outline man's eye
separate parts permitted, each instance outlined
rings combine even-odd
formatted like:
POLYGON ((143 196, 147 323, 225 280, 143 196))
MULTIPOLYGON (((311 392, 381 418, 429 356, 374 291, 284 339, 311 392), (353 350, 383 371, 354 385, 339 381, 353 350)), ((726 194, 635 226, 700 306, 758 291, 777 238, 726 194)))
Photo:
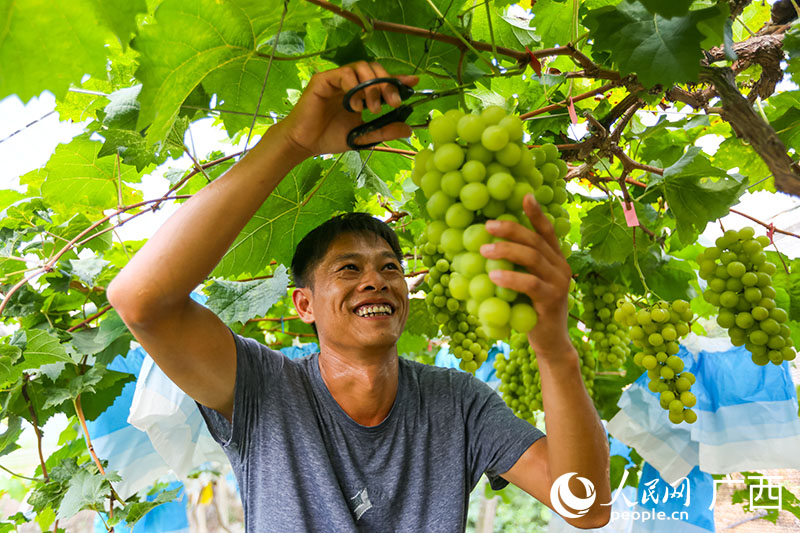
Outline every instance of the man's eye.
POLYGON ((387 268, 393 269, 397 270, 400 270, 400 267, 395 263, 389 263, 384 267, 387 268))
POLYGON ((357 270, 357 269, 356 265, 352 264, 346 264, 339 270, 347 270, 345 269, 353 270, 357 270))

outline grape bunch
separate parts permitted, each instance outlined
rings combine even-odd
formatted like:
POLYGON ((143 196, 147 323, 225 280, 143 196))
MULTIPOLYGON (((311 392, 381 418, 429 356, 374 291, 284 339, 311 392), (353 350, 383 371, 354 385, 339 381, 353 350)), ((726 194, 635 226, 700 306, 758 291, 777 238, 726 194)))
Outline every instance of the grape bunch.
POLYGON ((508 357, 499 352, 493 366, 501 383, 498 389, 507 405, 514 411, 517 416, 531 423, 535 423, 534 412, 542 409, 541 381, 538 369, 538 363, 528 342, 527 335, 523 333, 514 333, 510 340, 510 351, 508 357))
MULTIPOLYGON (((548 144, 529 150, 523 142, 523 126, 519 116, 509 115, 499 106, 489 106, 482 111, 466 114, 459 110, 452 110, 431 120, 429 129, 433 142, 433 149, 423 149, 417 153, 412 179, 426 199, 425 209, 430 220, 424 235, 423 253, 432 256, 440 253, 450 266, 449 286, 450 296, 459 302, 465 302, 468 314, 478 317, 489 339, 507 339, 512 329, 525 333, 535 326, 538 318, 529 298, 512 290, 496 286, 487 275, 491 270, 519 268, 506 260, 487 260, 479 252, 481 245, 497 240, 486 231, 484 223, 487 219, 511 220, 530 227, 530 223, 522 209, 523 197, 532 192, 559 236, 563 237, 570 229, 568 214, 562 205, 568 198, 564 178, 568 165, 559 159, 556 145, 548 144)), ((565 245, 562 250, 568 255, 569 247, 565 245)))
MULTIPOLYGON (((494 364, 498 377, 501 381, 499 389, 505 401, 519 417, 534 424, 534 412, 543 409, 541 387, 541 381, 538 369, 538 364, 533 351, 530 346, 526 335, 522 333, 513 333, 510 342, 510 352, 507 358, 502 354, 498 354, 494 364)), ((594 380, 596 364, 591 345, 583 340, 571 340, 579 355, 582 378, 590 397, 594 397, 594 380)))
POLYGON ((584 309, 580 318, 590 330, 589 338, 593 341, 599 363, 605 368, 618 368, 623 364, 630 352, 630 340, 627 326, 615 318, 615 312, 617 308, 617 302, 624 296, 623 287, 615 283, 609 285, 596 283, 586 283, 582 287, 584 309))
POLYGON ((580 359, 581 375, 590 398, 594 399, 594 381, 596 370, 596 360, 593 349, 591 344, 585 340, 572 338, 572 344, 576 349, 580 359))
POLYGON ((691 409, 696 403, 696 398, 690 389, 696 378, 691 372, 684 371, 684 361, 677 355, 680 349, 679 340, 690 332, 689 322, 694 318, 689 303, 683 300, 677 300, 671 303, 660 301, 650 307, 637 309, 632 302, 620 302, 615 313, 616 320, 630 327, 630 337, 635 345, 642 350, 634 355, 634 363, 646 369, 650 380, 648 386, 651 391, 660 394, 660 406, 669 411, 669 420, 676 424, 685 421, 691 424, 697 420, 697 414, 691 409))
POLYGON ((793 360, 796 356, 790 335, 787 311, 776 306, 775 298, 776 292, 772 285, 772 276, 776 270, 775 264, 768 261, 763 249, 771 242, 767 236, 756 236, 753 227, 746 227, 739 230, 729 230, 716 240, 716 246, 707 248, 698 255, 699 275, 709 283, 702 296, 706 301, 720 308, 717 321, 720 326, 727 329, 732 343, 736 346, 744 346, 751 352, 753 362, 762 366, 770 362, 779 366, 784 360, 793 360))
POLYGON ((426 295, 426 301, 428 308, 436 323, 441 326, 442 333, 450 338, 450 350, 460 361, 459 365, 461 369, 473 373, 487 360, 489 347, 486 335, 482 329, 478 327, 478 319, 466 312, 466 303, 452 298, 449 286, 452 275, 449 262, 442 255, 431 248, 423 237, 421 244, 423 252, 423 263, 429 269, 425 279, 429 289, 426 295))

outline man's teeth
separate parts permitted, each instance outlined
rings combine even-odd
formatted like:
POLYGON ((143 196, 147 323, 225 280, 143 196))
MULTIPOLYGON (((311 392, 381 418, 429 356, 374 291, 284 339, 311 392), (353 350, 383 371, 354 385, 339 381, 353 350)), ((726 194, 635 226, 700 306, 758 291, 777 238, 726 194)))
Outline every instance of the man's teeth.
POLYGON ((356 310, 356 314, 361 317, 369 317, 379 315, 391 315, 393 311, 391 307, 387 305, 382 305, 367 305, 360 307, 356 310))

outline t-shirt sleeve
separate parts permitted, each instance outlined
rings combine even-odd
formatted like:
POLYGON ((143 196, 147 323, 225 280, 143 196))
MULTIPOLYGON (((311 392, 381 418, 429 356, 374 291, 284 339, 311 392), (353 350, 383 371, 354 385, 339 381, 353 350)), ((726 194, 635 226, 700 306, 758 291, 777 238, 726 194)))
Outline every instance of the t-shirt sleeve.
POLYGON ((521 456, 535 441, 544 436, 543 432, 526 421, 518 418, 503 400, 499 394, 486 384, 468 374, 464 384, 464 411, 470 457, 472 466, 473 486, 477 483, 482 474, 485 472, 494 490, 499 490, 508 485, 508 481, 499 476, 511 469, 521 456))
POLYGON ((279 379, 286 359, 284 355, 268 348, 253 339, 241 336, 231 332, 234 337, 236 348, 236 375, 232 419, 230 423, 220 412, 197 403, 197 404, 213 438, 228 451, 236 450, 240 456, 244 456, 249 436, 249 429, 257 426, 255 421, 259 414, 261 405, 265 400, 265 393, 279 379))

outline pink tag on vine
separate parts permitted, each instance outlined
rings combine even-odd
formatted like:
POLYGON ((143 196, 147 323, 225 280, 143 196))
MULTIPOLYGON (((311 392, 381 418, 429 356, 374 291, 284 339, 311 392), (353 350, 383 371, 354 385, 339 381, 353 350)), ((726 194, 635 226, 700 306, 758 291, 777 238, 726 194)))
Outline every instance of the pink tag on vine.
POLYGON ((640 225, 633 203, 629 203, 623 200, 621 200, 623 211, 628 227, 636 227, 640 225))
POLYGON ((571 96, 569 99, 568 111, 569 115, 572 125, 577 125, 578 121, 578 120, 577 116, 572 98, 571 96))

